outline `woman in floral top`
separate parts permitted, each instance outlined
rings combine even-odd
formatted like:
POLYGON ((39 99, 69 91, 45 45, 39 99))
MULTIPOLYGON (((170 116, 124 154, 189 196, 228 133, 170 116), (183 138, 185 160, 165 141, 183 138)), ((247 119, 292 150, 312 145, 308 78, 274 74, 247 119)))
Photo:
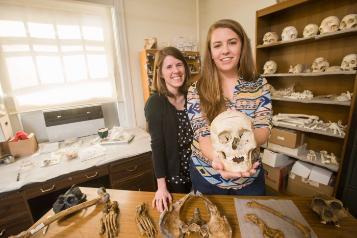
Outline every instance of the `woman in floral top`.
POLYGON ((210 123, 220 113, 226 110, 236 110, 244 113, 252 119, 255 139, 258 145, 265 144, 270 134, 272 110, 271 97, 266 80, 257 75, 252 55, 249 39, 240 24, 232 20, 225 19, 218 21, 211 26, 208 32, 202 74, 201 78, 189 88, 187 99, 187 109, 194 135, 192 150, 190 174, 193 188, 205 194, 265 195, 264 173, 259 161, 254 163, 251 170, 243 173, 226 171, 212 147, 210 136, 210 123))

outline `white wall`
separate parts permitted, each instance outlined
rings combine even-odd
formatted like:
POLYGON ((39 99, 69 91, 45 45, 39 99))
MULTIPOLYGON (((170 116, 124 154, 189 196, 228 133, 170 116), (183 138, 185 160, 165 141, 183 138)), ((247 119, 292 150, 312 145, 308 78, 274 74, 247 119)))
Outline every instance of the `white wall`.
POLYGON ((199 0, 199 24, 200 46, 202 56, 204 51, 204 45, 206 40, 207 32, 211 24, 220 19, 232 19, 238 21, 243 27, 251 41, 252 48, 254 54, 255 50, 255 25, 256 11, 258 10, 274 4, 278 1, 274 0, 211 0, 199 0))
POLYGON ((124 0, 125 19, 126 23, 127 37, 129 52, 129 62, 131 71, 136 120, 136 124, 144 129, 146 124, 144 114, 144 102, 141 82, 139 53, 143 50, 145 38, 154 36, 157 37, 159 45, 163 42, 169 43, 176 37, 180 36, 197 41, 196 34, 197 36, 196 1, 194 0, 124 0))

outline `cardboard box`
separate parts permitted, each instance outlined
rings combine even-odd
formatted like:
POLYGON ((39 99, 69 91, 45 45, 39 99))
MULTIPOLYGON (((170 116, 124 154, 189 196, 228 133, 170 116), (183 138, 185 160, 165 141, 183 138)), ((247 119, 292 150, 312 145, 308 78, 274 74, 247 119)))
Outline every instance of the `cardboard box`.
POLYGON ((291 170, 292 173, 301 177, 304 179, 308 179, 310 175, 311 171, 314 166, 314 165, 311 164, 306 162, 300 161, 296 161, 293 166, 291 170))
POLYGON ((32 133, 28 135, 29 139, 24 140, 20 140, 16 142, 12 141, 8 141, 8 146, 10 154, 14 156, 15 157, 21 157, 30 155, 36 152, 38 148, 38 144, 35 135, 32 133))
POLYGON ((287 155, 279 153, 274 152, 267 149, 264 149, 264 152, 262 158, 262 162, 272 167, 283 167, 293 162, 287 155))
POLYGON ((271 136, 270 134, 269 142, 283 146, 290 148, 295 148, 303 144, 303 133, 299 131, 278 128, 274 127, 271 131, 271 136))
POLYGON ((292 159, 291 163, 285 166, 281 167, 275 167, 275 168, 265 164, 263 164, 263 166, 265 173, 265 184, 276 191, 280 192, 285 190, 287 183, 288 175, 290 171, 291 167, 293 163, 292 159))
POLYGON ((320 184, 315 182, 312 182, 292 173, 291 172, 288 178, 288 184, 286 190, 286 191, 289 195, 308 196, 314 196, 320 194, 326 195, 328 196, 332 196, 334 190, 332 186, 320 184))

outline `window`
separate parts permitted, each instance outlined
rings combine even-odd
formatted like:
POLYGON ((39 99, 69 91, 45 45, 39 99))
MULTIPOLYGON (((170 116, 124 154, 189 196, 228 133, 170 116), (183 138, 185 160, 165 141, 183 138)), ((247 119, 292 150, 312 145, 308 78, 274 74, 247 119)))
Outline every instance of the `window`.
POLYGON ((0 70, 0 81, 7 99, 6 104, 9 112, 19 112, 51 108, 59 106, 86 104, 116 101, 114 69, 114 60, 112 18, 110 7, 96 4, 82 3, 74 1, 38 0, 0 0, 0 70))

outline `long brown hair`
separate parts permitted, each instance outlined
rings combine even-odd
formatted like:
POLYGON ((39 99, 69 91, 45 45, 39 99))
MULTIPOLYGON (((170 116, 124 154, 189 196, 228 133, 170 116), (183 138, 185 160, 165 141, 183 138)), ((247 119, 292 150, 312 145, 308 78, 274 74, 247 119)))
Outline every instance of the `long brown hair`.
POLYGON ((230 29, 236 33, 240 39, 242 45, 240 58, 237 66, 238 70, 238 75, 246 81, 255 81, 257 78, 256 68, 253 59, 250 42, 248 37, 241 25, 236 21, 229 19, 223 19, 216 22, 209 28, 206 40, 206 46, 203 62, 203 66, 201 78, 197 81, 197 87, 200 99, 201 108, 210 122, 221 112, 224 110, 225 104, 222 87, 217 68, 212 58, 211 49, 211 35, 214 30, 220 28, 226 28, 230 29))
POLYGON ((172 97, 173 95, 169 91, 166 86, 165 80, 164 79, 161 75, 162 73, 162 69, 164 60, 167 56, 171 56, 179 60, 183 63, 185 70, 185 75, 184 84, 179 88, 179 92, 185 94, 187 93, 187 84, 191 76, 190 75, 190 70, 186 61, 183 54, 177 48, 173 47, 165 47, 157 52, 155 56, 154 68, 153 81, 153 87, 154 91, 155 91, 161 95, 172 97))

